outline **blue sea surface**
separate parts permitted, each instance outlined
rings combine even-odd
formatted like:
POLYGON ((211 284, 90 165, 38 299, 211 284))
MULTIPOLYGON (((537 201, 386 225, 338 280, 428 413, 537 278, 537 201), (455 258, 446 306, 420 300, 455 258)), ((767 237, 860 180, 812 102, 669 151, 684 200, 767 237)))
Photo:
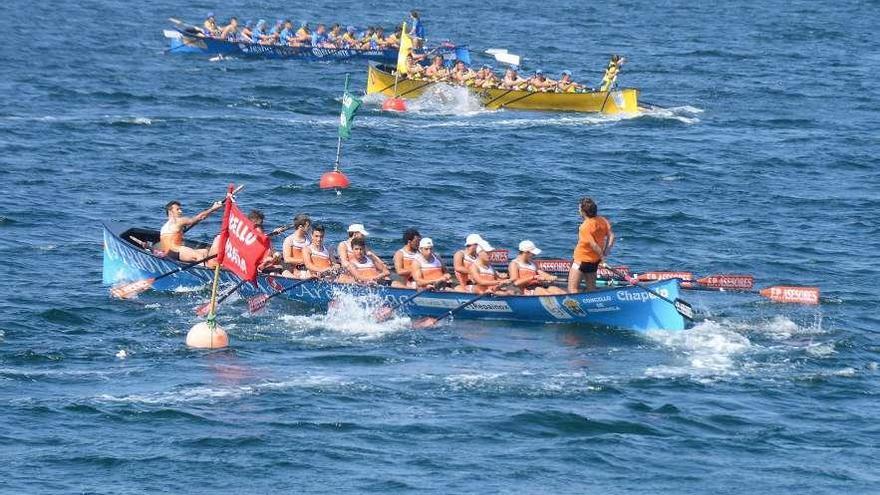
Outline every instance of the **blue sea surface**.
MULTIPOLYGON (((0 6, 8 36, 0 48, 0 448, 0 493, 41 493, 879 493, 880 479, 878 260, 880 249, 880 45, 875 39, 880 3, 863 1, 669 2, 460 1, 421 5, 430 38, 467 42, 473 51, 503 47, 524 57, 524 69, 573 70, 575 78, 596 86, 612 52, 627 56, 620 83, 641 89, 641 100, 663 107, 637 117, 483 110, 465 91, 449 88, 418 99, 405 114, 382 113, 380 98, 369 96, 343 149, 343 168, 354 184, 340 195, 318 190, 317 179, 333 165, 342 83, 349 72, 358 91, 365 86, 366 64, 231 60, 164 54, 169 16, 197 22, 208 10, 226 16, 390 25, 404 19, 410 6, 346 0, 308 5, 236 0, 227 2, 11 1, 0 6), (163 204, 177 198, 191 215, 220 198, 229 182, 245 185, 239 204, 266 211, 268 226, 281 225, 303 210, 328 226, 330 241, 340 240, 348 223, 365 223, 376 252, 391 254, 405 228, 415 226, 449 254, 473 231, 506 249, 530 238, 551 257, 569 257, 578 233, 577 198, 593 196, 619 236, 612 260, 638 270, 667 269, 755 275, 757 287, 785 284, 822 287, 820 306, 777 305, 753 294, 684 292, 701 315, 692 329, 641 336, 616 329, 456 320, 429 331, 412 331, 404 318, 378 324, 352 299, 327 314, 276 299, 256 317, 235 296, 221 307, 219 322, 230 332, 231 348, 212 352, 188 350, 183 340, 208 292, 144 293, 134 301, 112 300, 101 282, 101 222, 158 228, 164 221, 163 204)), ((187 234, 209 240, 219 227, 219 214, 187 234)))

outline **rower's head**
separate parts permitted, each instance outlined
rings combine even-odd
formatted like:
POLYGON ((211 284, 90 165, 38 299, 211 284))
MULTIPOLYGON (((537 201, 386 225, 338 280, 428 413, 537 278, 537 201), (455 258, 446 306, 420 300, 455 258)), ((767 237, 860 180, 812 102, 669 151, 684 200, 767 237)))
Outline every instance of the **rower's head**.
POLYGON ((311 220, 309 214, 301 213, 294 217, 293 224, 295 229, 299 230, 308 231, 311 226, 311 220))
POLYGON ((518 77, 518 75, 517 70, 512 67, 508 67, 505 72, 505 77, 514 78, 518 77))
POLYGON ((293 28, 293 24, 291 20, 290 19, 286 19, 284 23, 284 28, 287 29, 291 29, 293 28))
POLYGON ((433 58, 432 62, 434 66, 441 66, 443 63, 443 57, 438 55, 433 58))
POLYGON ((525 240, 520 242, 518 246, 519 253, 527 262, 531 260, 533 256, 539 255, 543 251, 537 247, 533 242, 529 240, 525 240))
POLYGON ((403 240, 404 244, 408 246, 410 250, 414 251, 418 249, 420 240, 422 239, 420 233, 415 228, 410 228, 403 232, 403 240))
POLYGON ((228 24, 234 28, 236 28, 238 25, 238 19, 234 16, 230 18, 230 23, 228 24))
POLYGON ((315 224, 312 230, 312 245, 318 247, 322 246, 325 235, 325 227, 321 224, 315 224))
POLYGON ((434 245, 432 239, 428 237, 424 237, 426 238, 421 238, 418 245, 418 249, 420 253, 426 260, 430 260, 432 253, 434 245))
POLYGON ((265 29, 267 25, 267 21, 261 19, 257 21, 256 28, 259 30, 263 30, 265 29))
POLYGON ((316 28, 316 32, 319 34, 324 34, 326 31, 326 26, 323 24, 318 24, 316 28))
POLYGON ((353 254, 355 258, 360 259, 364 258, 366 251, 366 246, 364 238, 354 238, 351 242, 351 249, 353 254))
POLYGON ((547 78, 546 77, 543 70, 539 69, 535 71, 534 77, 541 81, 545 80, 547 78))
POLYGON ((263 232, 264 215, 261 211, 257 209, 253 209, 248 213, 247 217, 252 223, 257 231, 263 232))
POLYGON ((183 212, 182 207, 180 202, 176 200, 172 200, 165 205, 165 209, 166 213, 169 218, 176 218, 182 216, 183 212))
POLYGON ((214 22, 215 20, 215 14, 212 12, 210 12, 206 14, 206 16, 205 20, 210 22, 214 22))
POLYGON ((350 239, 358 239, 358 238, 362 239, 369 235, 362 224, 352 224, 347 228, 348 235, 350 239))
POLYGON ((581 214, 586 218, 592 218, 597 216, 597 205, 592 198, 588 197, 582 197, 579 202, 579 209, 581 214))
POLYGON ((563 70, 561 74, 561 80, 564 82, 570 82, 571 80, 571 72, 567 70, 563 70))
POLYGON ((466 237, 465 246, 465 252, 472 256, 476 255, 476 251, 480 242, 484 242, 482 238, 479 234, 475 234, 471 233, 466 237))
POLYGON ((346 31, 348 32, 346 33, 352 34, 352 35, 356 33, 356 28, 353 26, 347 26, 346 31))
POLYGON ((463 60, 457 60, 455 64, 455 69, 461 71, 465 70, 466 66, 463 60))
POLYGON ((490 258, 490 253, 495 249, 486 241, 482 239, 477 244, 477 255, 479 260, 485 265, 489 264, 490 258))
POLYGON ((418 11, 414 10, 410 13, 411 18, 415 19, 413 20, 418 20, 420 17, 420 15, 418 11))

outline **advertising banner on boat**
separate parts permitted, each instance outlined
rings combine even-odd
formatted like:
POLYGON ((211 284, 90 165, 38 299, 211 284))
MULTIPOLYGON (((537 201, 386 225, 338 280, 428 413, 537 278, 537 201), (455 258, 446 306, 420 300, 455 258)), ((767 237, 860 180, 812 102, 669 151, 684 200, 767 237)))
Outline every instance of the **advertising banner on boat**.
POLYGON ((220 243, 223 247, 218 254, 218 261, 223 267, 228 269, 243 279, 254 282, 258 273, 258 266, 262 261, 269 246, 269 240, 267 236, 256 229, 254 225, 229 197, 227 197, 221 233, 220 243))

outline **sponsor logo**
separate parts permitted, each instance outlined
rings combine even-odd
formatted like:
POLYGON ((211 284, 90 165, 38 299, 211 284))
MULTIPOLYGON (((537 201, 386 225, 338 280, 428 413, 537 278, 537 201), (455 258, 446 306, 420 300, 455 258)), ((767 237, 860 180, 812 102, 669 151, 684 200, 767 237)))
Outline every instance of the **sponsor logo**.
POLYGON ((558 319, 573 319, 568 313, 564 311, 559 303, 555 297, 540 297, 539 300, 543 308, 554 317, 558 319))
POLYGON ((413 300, 413 303, 417 306, 433 308, 452 309, 460 304, 456 299, 444 299, 425 297, 418 297, 413 300))
POLYGON ((489 252, 489 258, 490 262, 495 263, 503 263, 508 261, 509 257, 508 250, 504 249, 496 249, 496 250, 489 252))
POLYGON ((585 311, 592 314, 596 313, 613 312, 620 311, 620 306, 609 306, 607 307, 603 307, 589 308, 585 311))
POLYGON ((603 296, 599 296, 585 297, 581 300, 584 304, 591 305, 596 305, 600 306, 604 303, 611 302, 613 298, 609 295, 605 295, 603 296))
POLYGON ((569 271, 572 265, 572 262, 564 260, 536 260, 536 267, 540 270, 548 272, 565 273, 569 271))
MULTIPOLYGON (((620 291, 616 293, 618 300, 625 302, 647 302, 653 299, 658 299, 658 297, 647 291, 620 291)), ((669 298, 668 290, 664 289, 660 289, 655 291, 664 297, 669 298)))
POLYGON ((562 302, 563 306, 569 310, 572 313, 579 316, 583 316, 586 314, 583 310, 578 302, 574 299, 570 297, 566 297, 562 302))

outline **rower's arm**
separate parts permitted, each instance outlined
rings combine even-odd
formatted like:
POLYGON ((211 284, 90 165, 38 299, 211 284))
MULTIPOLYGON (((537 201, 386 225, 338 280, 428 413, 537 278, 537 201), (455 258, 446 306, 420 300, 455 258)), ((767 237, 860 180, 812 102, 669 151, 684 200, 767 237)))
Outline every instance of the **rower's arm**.
POLYGON ((211 207, 205 210, 190 218, 183 218, 178 222, 181 226, 186 228, 190 228, 194 226, 208 217, 209 215, 223 207, 223 203, 218 201, 214 203, 211 207))
POLYGON ((405 278, 412 275, 412 270, 410 269, 408 270, 403 268, 403 254, 398 250, 394 255, 393 260, 395 271, 398 275, 405 278))
POLYGON ((373 260, 374 263, 380 271, 380 275, 379 278, 382 278, 390 276, 390 272, 387 266, 378 256, 371 252, 370 251, 369 255, 373 260))
POLYGON ((464 254, 460 251, 455 253, 453 261, 454 272, 466 275, 470 275, 470 271, 468 267, 464 264, 463 259, 464 254))

